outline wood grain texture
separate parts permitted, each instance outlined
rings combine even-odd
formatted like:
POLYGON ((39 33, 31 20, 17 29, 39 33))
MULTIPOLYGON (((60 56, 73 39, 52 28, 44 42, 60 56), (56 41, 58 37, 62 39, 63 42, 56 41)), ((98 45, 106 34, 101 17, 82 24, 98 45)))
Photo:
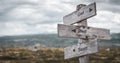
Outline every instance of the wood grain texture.
POLYGON ((83 56, 88 54, 92 54, 98 52, 98 48, 97 39, 93 39, 91 40, 82 40, 82 42, 77 44, 78 45, 74 45, 64 48, 64 58, 66 59, 70 59, 71 58, 83 56))
POLYGON ((89 56, 87 55, 85 56, 83 56, 79 58, 79 63, 89 63, 89 56))
POLYGON ((95 38, 105 40, 109 40, 111 38, 110 35, 110 30, 101 28, 90 27, 84 26, 70 25, 58 24, 58 35, 59 37, 72 38, 86 38, 86 36, 90 39, 95 38))
POLYGON ((89 18, 96 15, 96 3, 93 3, 87 6, 82 7, 80 10, 76 11, 73 12, 63 17, 63 20, 64 24, 71 25, 69 24, 74 24, 75 23, 89 18))

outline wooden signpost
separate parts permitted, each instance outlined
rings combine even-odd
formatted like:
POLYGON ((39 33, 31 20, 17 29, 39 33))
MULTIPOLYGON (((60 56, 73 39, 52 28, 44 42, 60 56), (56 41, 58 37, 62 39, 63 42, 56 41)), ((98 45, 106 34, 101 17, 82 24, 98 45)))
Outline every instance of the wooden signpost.
POLYGON ((63 17, 63 20, 64 24, 58 24, 58 36, 61 37, 74 38, 78 38, 79 40, 78 39, 78 44, 76 45, 69 46, 64 48, 64 58, 67 59, 78 57, 79 57, 79 59, 80 63, 88 63, 89 61, 89 56, 87 55, 92 54, 98 52, 98 48, 97 39, 108 40, 111 38, 110 35, 110 30, 106 29, 100 28, 91 27, 87 26, 87 19, 91 17, 96 15, 96 3, 93 3, 89 5, 81 4, 77 6, 76 11, 73 12, 63 17), (77 24, 78 25, 73 25, 73 24, 77 24))

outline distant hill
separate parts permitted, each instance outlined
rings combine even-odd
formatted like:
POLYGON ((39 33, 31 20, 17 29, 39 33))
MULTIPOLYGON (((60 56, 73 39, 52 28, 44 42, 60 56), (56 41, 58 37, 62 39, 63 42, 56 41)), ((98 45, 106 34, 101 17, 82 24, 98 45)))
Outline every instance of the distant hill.
POLYGON ((98 41, 101 42, 100 45, 101 46, 109 46, 113 47, 118 46, 120 47, 120 33, 114 33, 112 34, 111 35, 111 40, 102 40, 98 41))
MULTIPOLYGON (((58 34, 36 34, 34 35, 27 35, 13 36, 8 36, 0 37, 0 46, 32 46, 38 44, 43 45, 47 47, 64 47, 69 46, 75 44, 77 44, 78 39, 77 41, 77 39, 67 38, 60 38, 56 35, 58 34)), ((99 40, 98 42, 100 46, 112 46, 110 47, 120 46, 120 33, 113 33, 115 34, 111 34, 112 39, 110 40, 99 40)))
POLYGON ((57 34, 36 34, 34 35, 28 35, 14 36, 10 36, 0 37, 0 46, 30 46, 38 44, 45 45, 48 47, 63 47, 68 46, 68 45, 77 43, 77 40, 75 39, 61 38, 58 37, 57 34))
POLYGON ((115 39, 120 39, 120 33, 115 33, 111 34, 112 38, 115 39))

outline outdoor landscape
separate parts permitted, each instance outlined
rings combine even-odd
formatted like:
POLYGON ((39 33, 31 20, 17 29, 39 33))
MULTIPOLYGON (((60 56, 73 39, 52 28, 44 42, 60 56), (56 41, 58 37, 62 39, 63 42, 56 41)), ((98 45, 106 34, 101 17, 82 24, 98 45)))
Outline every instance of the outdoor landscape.
POLYGON ((78 55, 79 56, 88 55, 86 56, 90 58, 89 59, 88 63, 120 63, 120 0, 0 0, 0 63, 81 63, 79 62, 84 63, 87 59, 83 60, 79 59, 78 55), (64 56, 70 59, 64 59, 64 56), (75 58, 71 58, 69 56, 73 57, 74 56, 75 58), (65 56, 65 55, 69 55, 67 57, 65 56), (79 38, 79 42, 78 44, 78 40, 79 38), (65 52, 64 50, 65 47, 65 52))
MULTIPOLYGON (((77 39, 60 38, 55 34, 38 34, 34 35, 29 35, 13 36, 8 36, 0 37, 0 63, 79 63, 78 58, 68 59, 70 60, 64 60, 64 53, 63 48, 74 44, 77 44, 77 39)), ((111 34, 112 38, 111 40, 106 40, 102 41, 100 40, 98 41, 99 45, 99 52, 91 55, 89 55, 89 59, 90 63, 120 63, 120 33, 113 33, 115 34, 111 34)))

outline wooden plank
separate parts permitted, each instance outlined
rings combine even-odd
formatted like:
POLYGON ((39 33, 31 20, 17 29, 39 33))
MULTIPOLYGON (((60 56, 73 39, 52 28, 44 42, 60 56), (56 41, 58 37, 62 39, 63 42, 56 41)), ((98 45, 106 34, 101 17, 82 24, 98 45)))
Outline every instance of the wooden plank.
POLYGON ((88 38, 95 38, 100 39, 107 40, 111 38, 110 35, 110 30, 101 28, 97 28, 93 27, 82 26, 70 25, 58 24, 58 36, 60 37, 73 38, 86 38, 84 37, 88 36, 88 38))
POLYGON ((58 24, 58 29, 57 27, 58 31, 58 36, 61 37, 74 38, 80 37, 78 36, 77 36, 75 32, 72 32, 75 30, 72 30, 77 28, 74 26, 68 25, 58 24))
POLYGON ((63 20, 64 24, 71 25, 69 24, 74 24, 75 23, 86 19, 96 15, 96 3, 93 3, 87 6, 85 6, 81 8, 79 9, 81 10, 75 11, 63 17, 63 20))
POLYGON ((87 40, 82 40, 82 43, 78 43, 77 45, 74 45, 64 48, 64 58, 66 59, 70 59, 71 58, 83 56, 88 54, 92 54, 98 52, 98 50, 97 39, 91 39, 93 40, 89 40, 85 41, 87 40))
POLYGON ((110 34, 110 30, 101 28, 97 28, 91 27, 90 28, 87 32, 87 34, 92 35, 96 36, 94 35, 96 35, 98 39, 107 40, 111 39, 110 34))
POLYGON ((83 21, 77 23, 77 25, 83 26, 87 26, 87 20, 83 20, 83 21))

